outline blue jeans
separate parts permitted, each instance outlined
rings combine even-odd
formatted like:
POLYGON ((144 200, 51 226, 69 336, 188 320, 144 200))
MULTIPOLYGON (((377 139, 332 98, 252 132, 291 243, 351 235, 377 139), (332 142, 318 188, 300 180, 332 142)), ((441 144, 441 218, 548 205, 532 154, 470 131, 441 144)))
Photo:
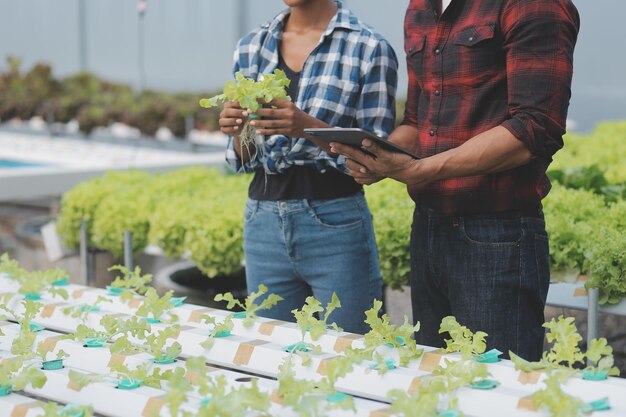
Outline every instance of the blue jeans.
POLYGON ((541 210, 531 214, 518 212, 484 215, 454 216, 438 214, 428 210, 417 208, 414 215, 411 237, 411 280, 413 319, 421 322, 421 330, 415 334, 418 343, 442 348, 448 334, 440 335, 438 331, 442 318, 453 314, 459 322, 472 330, 486 332, 488 349, 496 348, 508 355, 509 350, 529 360, 539 360, 543 349, 544 331, 544 309, 549 283, 549 258, 548 239, 541 210))
POLYGON ((328 200, 302 200, 260 201, 249 199, 245 207, 244 246, 248 290, 253 291, 262 283, 267 286, 270 293, 278 294, 285 299, 270 310, 261 312, 261 316, 288 321, 295 321, 291 310, 302 308, 307 296, 313 295, 325 306, 330 300, 334 291, 343 305, 330 316, 329 323, 335 322, 346 331, 364 334, 369 328, 364 322, 364 311, 372 307, 373 300, 382 298, 382 279, 379 268, 378 255, 370 212, 363 194, 359 192, 353 196, 328 200))

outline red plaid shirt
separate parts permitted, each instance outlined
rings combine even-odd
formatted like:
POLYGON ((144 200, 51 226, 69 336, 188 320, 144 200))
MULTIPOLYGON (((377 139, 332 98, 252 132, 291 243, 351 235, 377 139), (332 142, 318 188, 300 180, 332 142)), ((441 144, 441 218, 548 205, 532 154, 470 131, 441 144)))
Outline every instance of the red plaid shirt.
POLYGON ((411 0, 405 19, 405 47, 409 77, 407 103, 404 123, 416 127, 420 132, 415 145, 415 152, 423 158, 457 147, 476 135, 499 125, 503 126, 528 147, 535 158, 524 166, 495 174, 448 179, 432 183, 419 189, 409 188, 410 196, 419 204, 444 213, 485 213, 538 208, 551 187, 545 172, 555 152, 563 146, 566 116, 570 98, 574 48, 579 28, 579 16, 571 0, 453 0, 444 13, 440 14, 440 0, 411 0))

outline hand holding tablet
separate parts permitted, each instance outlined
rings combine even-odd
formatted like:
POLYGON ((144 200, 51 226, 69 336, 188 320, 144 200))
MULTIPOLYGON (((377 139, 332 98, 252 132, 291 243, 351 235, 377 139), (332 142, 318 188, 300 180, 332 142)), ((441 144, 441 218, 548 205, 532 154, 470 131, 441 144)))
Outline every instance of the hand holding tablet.
POLYGON ((342 143, 360 149, 365 152, 370 153, 362 147, 362 142, 365 138, 371 140, 382 148, 387 151, 403 153, 410 156, 415 159, 419 159, 416 155, 406 149, 384 139, 370 132, 357 128, 308 128, 303 131, 309 135, 329 143, 334 142, 342 143))

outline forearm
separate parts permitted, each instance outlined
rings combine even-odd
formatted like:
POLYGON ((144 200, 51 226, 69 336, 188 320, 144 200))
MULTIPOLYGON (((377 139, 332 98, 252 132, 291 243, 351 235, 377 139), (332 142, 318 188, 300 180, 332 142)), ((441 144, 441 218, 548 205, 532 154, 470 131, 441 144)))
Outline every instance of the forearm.
POLYGON ((407 125, 400 125, 389 135, 388 140, 391 142, 407 149, 413 149, 418 139, 419 135, 419 130, 415 127, 411 125, 405 124, 407 125))
POLYGON ((489 174, 509 170, 528 163, 531 159, 531 153, 527 147, 504 127, 498 126, 480 134, 472 138, 460 146, 430 157, 417 161, 409 168, 399 175, 399 180, 408 184, 417 183, 421 184, 450 178, 489 174))

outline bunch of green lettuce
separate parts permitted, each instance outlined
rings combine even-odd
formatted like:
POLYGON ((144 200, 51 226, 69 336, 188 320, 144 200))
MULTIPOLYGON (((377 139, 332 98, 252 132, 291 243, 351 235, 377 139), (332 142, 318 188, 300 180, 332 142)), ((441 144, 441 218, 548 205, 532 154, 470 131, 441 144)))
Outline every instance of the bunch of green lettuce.
POLYGON ((270 102, 274 99, 289 99, 285 88, 290 85, 290 81, 286 76, 285 72, 277 69, 272 73, 262 75, 259 81, 250 78, 246 78, 241 72, 237 72, 235 81, 230 80, 226 82, 224 89, 222 94, 206 99, 200 99, 200 107, 209 108, 225 103, 223 102, 232 101, 238 102, 243 109, 248 109, 254 114, 261 105, 260 101, 270 102))
POLYGON ((145 183, 149 177, 147 173, 135 171, 127 172, 111 172, 80 184, 64 194, 62 198, 60 214, 57 220, 57 229, 67 246, 73 249, 79 247, 80 237, 80 226, 83 219, 85 220, 89 242, 93 246, 92 232, 96 209, 104 198, 113 195, 129 186, 145 183))

